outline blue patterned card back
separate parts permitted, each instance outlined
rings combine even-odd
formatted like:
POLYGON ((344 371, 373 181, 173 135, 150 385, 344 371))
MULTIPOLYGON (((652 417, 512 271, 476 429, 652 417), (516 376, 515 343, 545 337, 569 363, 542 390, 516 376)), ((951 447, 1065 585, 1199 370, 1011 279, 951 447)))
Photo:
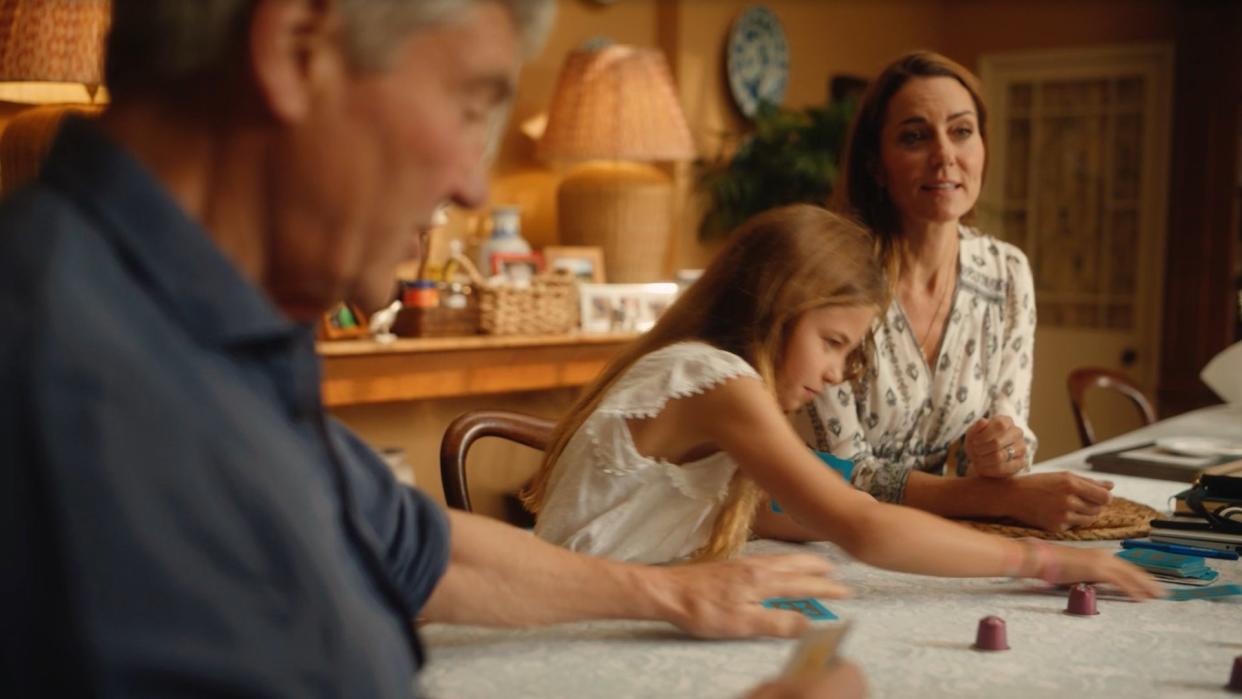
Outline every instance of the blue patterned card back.
POLYGON ((833 620, 839 617, 822 605, 818 600, 811 598, 788 598, 778 597, 763 600, 763 606, 774 609, 781 609, 800 612, 811 620, 833 620))
POLYGON ((1183 577, 1191 577, 1198 576, 1208 569, 1203 558, 1161 551, 1145 549, 1127 549, 1116 553, 1117 556, 1150 571, 1172 574, 1183 577))

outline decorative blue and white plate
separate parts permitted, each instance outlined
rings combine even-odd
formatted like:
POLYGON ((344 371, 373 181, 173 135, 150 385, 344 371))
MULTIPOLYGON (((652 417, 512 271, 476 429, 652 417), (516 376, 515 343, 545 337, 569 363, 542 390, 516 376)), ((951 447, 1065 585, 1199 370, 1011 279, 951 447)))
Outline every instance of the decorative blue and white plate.
POLYGON ((761 4, 746 9, 733 24, 727 46, 726 68, 730 90, 741 112, 748 117, 754 117, 762 101, 778 105, 784 100, 788 79, 788 45, 782 25, 774 13, 761 4))

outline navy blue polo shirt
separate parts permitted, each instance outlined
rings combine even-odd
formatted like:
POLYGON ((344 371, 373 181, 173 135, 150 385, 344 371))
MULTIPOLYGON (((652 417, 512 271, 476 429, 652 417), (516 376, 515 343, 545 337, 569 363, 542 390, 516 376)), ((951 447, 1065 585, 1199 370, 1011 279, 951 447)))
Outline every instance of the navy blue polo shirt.
POLYGON ((63 126, 38 181, 0 203, 0 457, 3 523, 4 676, 22 693, 136 696, 409 696, 422 657, 412 620, 445 570, 448 554, 448 519, 428 497, 395 481, 381 460, 345 428, 324 415, 319 393, 320 369, 310 329, 294 324, 240 273, 141 165, 88 121, 70 119, 63 126))

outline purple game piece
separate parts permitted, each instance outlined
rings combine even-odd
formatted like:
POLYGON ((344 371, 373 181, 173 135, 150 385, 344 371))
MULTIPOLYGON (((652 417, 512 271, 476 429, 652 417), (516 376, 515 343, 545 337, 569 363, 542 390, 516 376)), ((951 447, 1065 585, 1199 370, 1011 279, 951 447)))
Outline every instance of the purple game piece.
POLYGON ((1004 620, 996 616, 986 616, 980 620, 978 627, 976 641, 973 648, 977 650, 988 651, 1009 650, 1006 635, 1006 628, 1004 620))
POLYGON ((1234 660, 1230 681, 1226 686, 1227 690, 1237 693, 1242 693, 1242 655, 1238 655, 1234 660))
POLYGON ((1096 589, 1089 584, 1079 583, 1071 586, 1066 613, 1072 615, 1094 615, 1098 614, 1096 602, 1096 589))

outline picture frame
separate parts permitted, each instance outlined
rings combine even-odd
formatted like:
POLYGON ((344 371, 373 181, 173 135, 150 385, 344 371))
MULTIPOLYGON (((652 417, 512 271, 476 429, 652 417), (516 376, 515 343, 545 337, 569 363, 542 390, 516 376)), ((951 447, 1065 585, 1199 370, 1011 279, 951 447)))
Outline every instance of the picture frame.
POLYGON ((501 275, 510 281, 518 284, 529 283, 534 276, 543 270, 543 257, 538 253, 493 253, 490 258, 492 275, 501 275))
POLYGON ((355 339, 368 337, 370 333, 368 318, 356 304, 341 302, 321 316, 317 334, 321 340, 328 340, 355 339))
POLYGON ((589 283, 602 284, 606 282, 603 252, 602 247, 594 246, 546 246, 543 251, 545 265, 547 269, 555 271, 561 269, 568 271, 582 282, 589 283))
POLYGON ((585 283, 579 285, 579 295, 581 328, 584 333, 641 333, 650 329, 664 312, 675 300, 679 291, 677 284, 670 282, 623 284, 601 284, 585 283))

